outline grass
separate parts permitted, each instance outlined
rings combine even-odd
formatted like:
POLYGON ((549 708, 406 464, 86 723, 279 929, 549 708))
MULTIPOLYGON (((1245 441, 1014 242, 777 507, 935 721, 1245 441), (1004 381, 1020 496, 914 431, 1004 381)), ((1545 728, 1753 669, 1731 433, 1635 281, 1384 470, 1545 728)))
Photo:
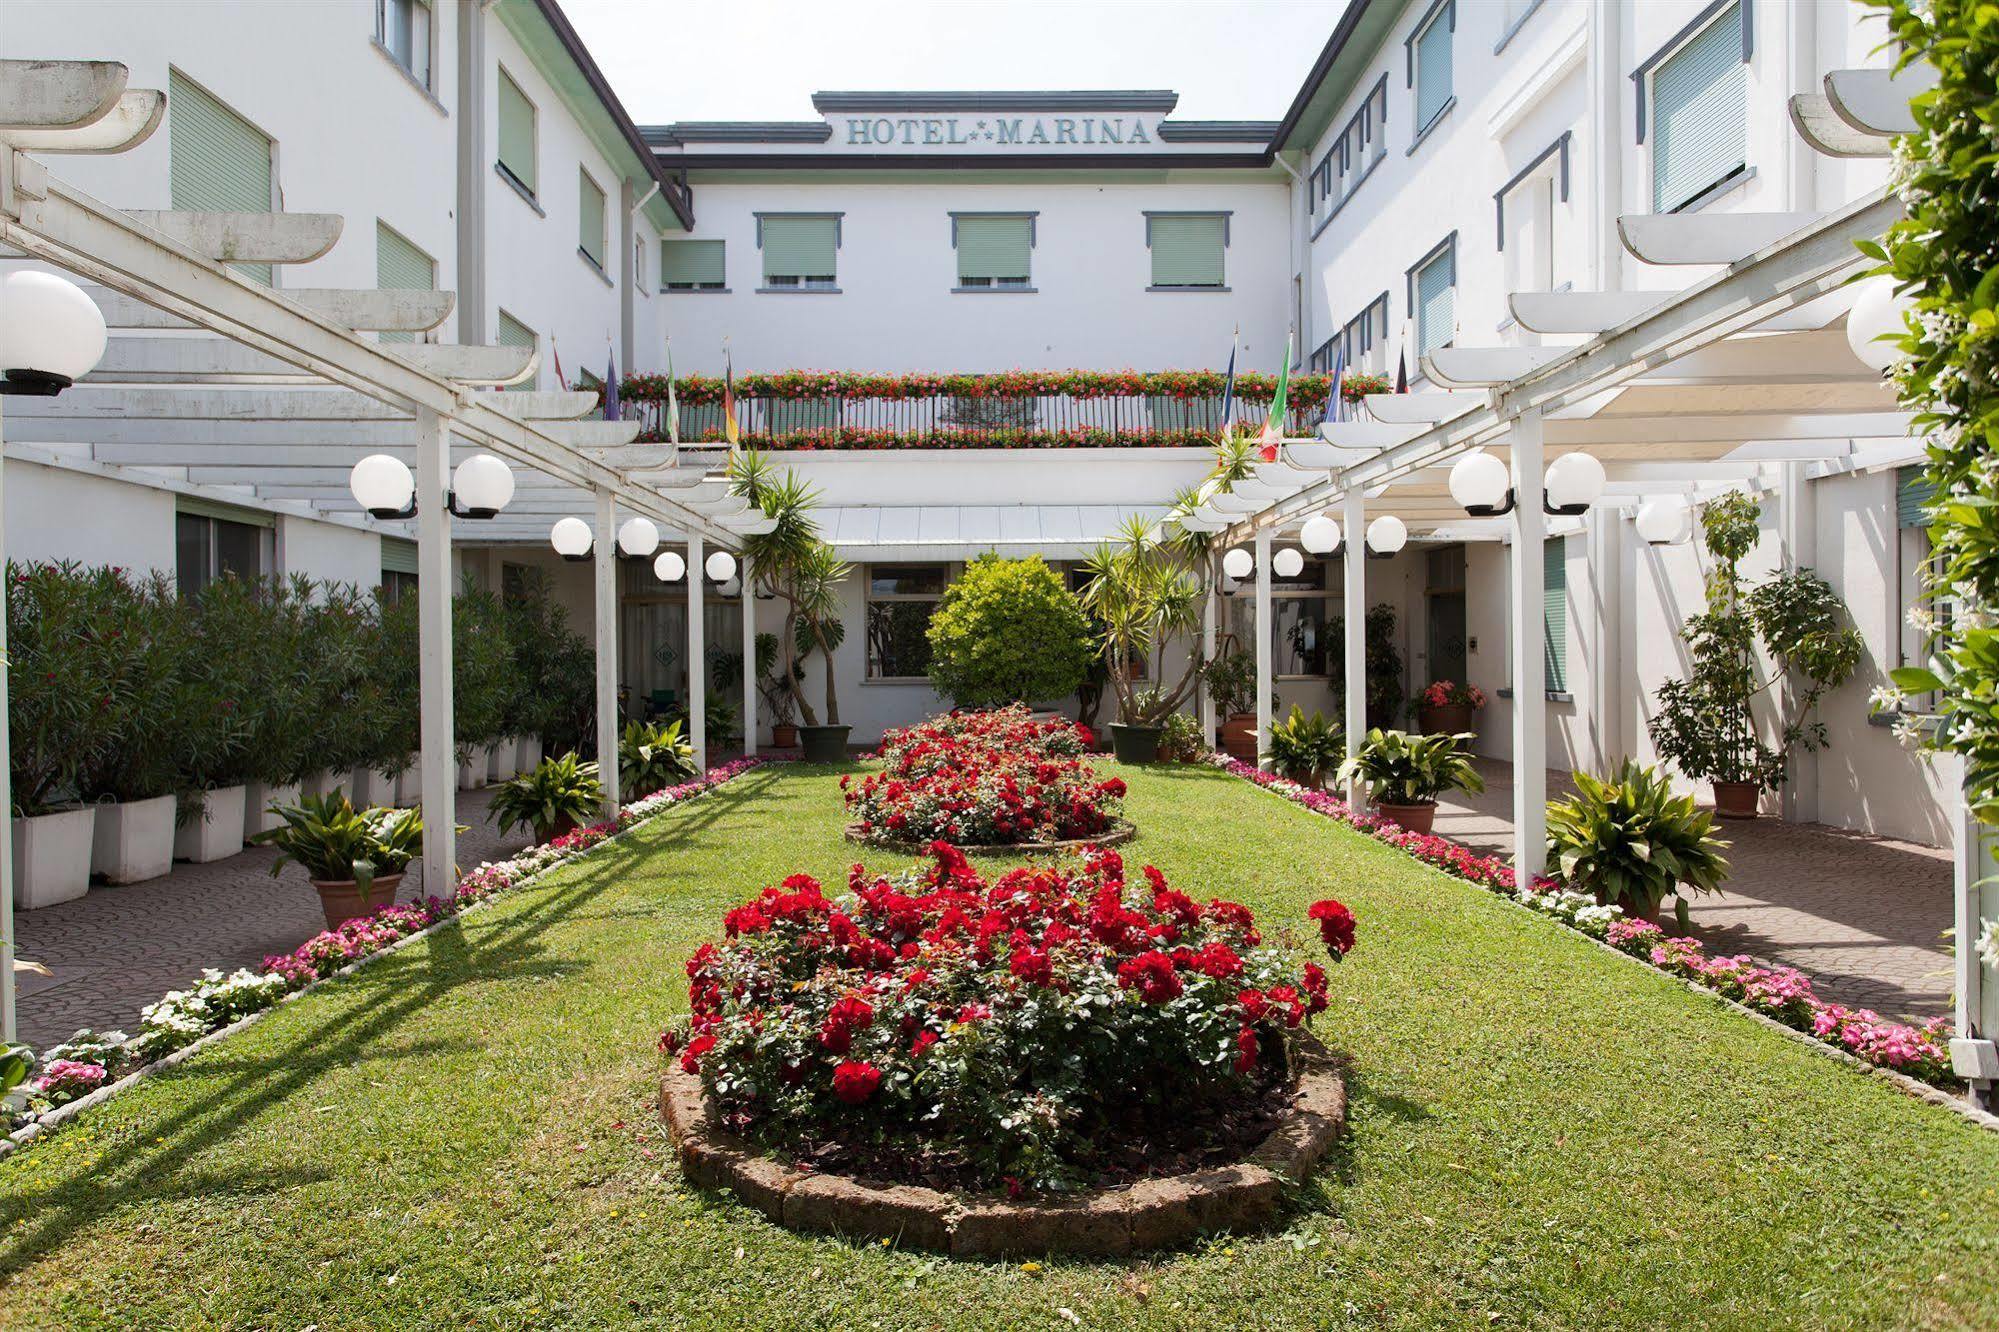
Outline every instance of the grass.
POLYGON ((786 1232, 681 1181, 654 1111, 657 1030, 685 1004, 684 960, 729 904, 798 868, 840 883, 851 859, 832 778, 823 768, 754 772, 493 908, 302 1000, 0 1165, 0 1327, 1018 1327, 1992 1327, 1999 1319, 1999 1139, 1832 1062, 1527 913, 1215 771, 1131 772, 1132 862, 1156 862, 1179 887, 1243 899, 1270 922, 1301 920, 1310 900, 1336 893, 1359 914, 1360 948, 1334 975, 1334 1003, 1318 1029, 1352 1057, 1352 1131, 1330 1175, 1296 1197, 1281 1229, 1127 1263, 974 1264, 786 1232))

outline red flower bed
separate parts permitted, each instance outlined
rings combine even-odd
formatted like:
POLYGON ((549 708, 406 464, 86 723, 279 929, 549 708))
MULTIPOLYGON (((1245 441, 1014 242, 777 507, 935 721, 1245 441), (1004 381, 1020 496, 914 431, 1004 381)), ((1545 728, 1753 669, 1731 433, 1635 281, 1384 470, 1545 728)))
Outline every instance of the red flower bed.
POLYGON ((961 846, 1004 846, 1077 840, 1102 836, 1115 828, 1126 787, 1121 778, 1102 779, 1079 757, 1092 741, 1088 729, 1064 722, 1036 722, 1024 707, 958 713, 886 733, 879 753, 885 769, 854 782, 849 775, 840 779, 846 805, 860 838, 885 843, 945 841, 961 846))
MULTIPOLYGON (((1122 858, 1106 849, 982 878, 956 849, 938 842, 928 862, 894 879, 851 870, 849 895, 831 899, 811 877, 797 874, 724 915, 726 939, 703 945, 688 963, 692 1018, 662 1036, 662 1050, 700 1077, 730 1130, 820 1166, 977 1187, 1065 1189, 1202 1159, 1250 1125, 1287 1079, 1285 1035, 1327 1006, 1328 975, 1286 939, 1266 940, 1246 907, 1218 899, 1201 905, 1148 865, 1139 883, 1127 882, 1122 858)), ((1351 916, 1335 903, 1316 904, 1314 919, 1344 918, 1343 942, 1327 950, 1336 961, 1352 946, 1351 916)))

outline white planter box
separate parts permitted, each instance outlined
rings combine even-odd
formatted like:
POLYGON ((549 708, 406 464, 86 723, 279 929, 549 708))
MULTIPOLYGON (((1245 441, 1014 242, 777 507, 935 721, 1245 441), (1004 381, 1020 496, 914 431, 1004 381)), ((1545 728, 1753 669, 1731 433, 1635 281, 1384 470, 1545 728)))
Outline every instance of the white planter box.
POLYGON ((15 906, 29 911, 82 897, 88 891, 96 807, 86 807, 12 820, 12 850, 15 906))
POLYGON ((422 781, 420 757, 415 764, 398 775, 396 790, 397 795, 396 808, 413 808, 421 803, 421 791, 422 781))
POLYGON ((352 774, 353 781, 348 793, 350 801, 356 809, 380 806, 398 806, 399 773, 358 767, 352 774))
POLYGON ((299 785, 299 795, 303 796, 322 797, 328 794, 337 786, 344 789, 349 785, 351 775, 347 772, 318 771, 307 775, 299 785))
POLYGON ((542 758, 542 742, 539 736, 524 736, 519 738, 517 745, 516 775, 525 775, 538 767, 542 758))
POLYGON ((175 831, 174 856, 197 863, 207 863, 241 853, 243 846, 245 819, 245 786, 237 785, 198 793, 199 807, 195 816, 175 831))
POLYGON ((282 825, 283 819, 269 812, 271 805, 295 806, 300 798, 301 784, 275 785, 253 782, 245 784, 245 841, 254 834, 282 825))
POLYGON ((172 870, 176 797, 169 795, 138 801, 100 804, 96 808, 90 871, 104 876, 111 884, 128 884, 162 876, 172 870))
POLYGON ((470 791, 482 788, 486 783, 486 767, 483 750, 474 750, 470 759, 459 762, 457 766, 457 786, 460 791, 470 791))
POLYGON ((502 739, 486 747, 484 751, 488 779, 493 783, 508 780, 514 776, 513 765, 518 752, 518 743, 512 739, 502 739))

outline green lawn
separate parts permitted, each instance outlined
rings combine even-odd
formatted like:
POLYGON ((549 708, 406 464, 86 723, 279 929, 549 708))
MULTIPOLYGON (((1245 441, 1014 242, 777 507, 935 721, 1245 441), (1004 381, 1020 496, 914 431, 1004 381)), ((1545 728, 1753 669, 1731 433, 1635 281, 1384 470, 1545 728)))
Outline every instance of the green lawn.
POLYGON ((841 883, 854 849, 841 841, 838 793, 824 769, 758 771, 436 936, 320 991, 0 1165, 0 1327, 112 1327, 1060 1327, 1173 1327, 1991 1327, 1999 1324, 1999 1139, 1832 1062, 1540 919, 1215 771, 1130 773, 1139 840, 1125 851, 1197 894, 1239 897, 1271 922, 1298 921, 1313 898, 1337 893, 1360 917, 1360 949, 1334 976, 1334 1001, 1318 1030, 1353 1058, 1351 1134, 1329 1175, 1298 1198, 1282 1229, 1131 1263, 976 1264, 792 1234, 681 1182, 654 1111, 657 1030, 685 1004, 684 960, 728 905, 795 869, 841 883))

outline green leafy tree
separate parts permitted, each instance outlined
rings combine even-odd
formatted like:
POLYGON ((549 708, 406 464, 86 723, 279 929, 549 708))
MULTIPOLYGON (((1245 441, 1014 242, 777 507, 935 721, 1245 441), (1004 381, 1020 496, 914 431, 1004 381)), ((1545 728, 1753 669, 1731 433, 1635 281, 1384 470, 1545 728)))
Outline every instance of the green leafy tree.
POLYGON ((1015 561, 988 554, 973 561, 946 590, 931 619, 927 633, 932 655, 928 674, 937 690, 965 707, 987 707, 1063 698, 1077 691, 1087 676, 1092 650, 1089 622, 1078 599, 1039 555, 1015 561))

